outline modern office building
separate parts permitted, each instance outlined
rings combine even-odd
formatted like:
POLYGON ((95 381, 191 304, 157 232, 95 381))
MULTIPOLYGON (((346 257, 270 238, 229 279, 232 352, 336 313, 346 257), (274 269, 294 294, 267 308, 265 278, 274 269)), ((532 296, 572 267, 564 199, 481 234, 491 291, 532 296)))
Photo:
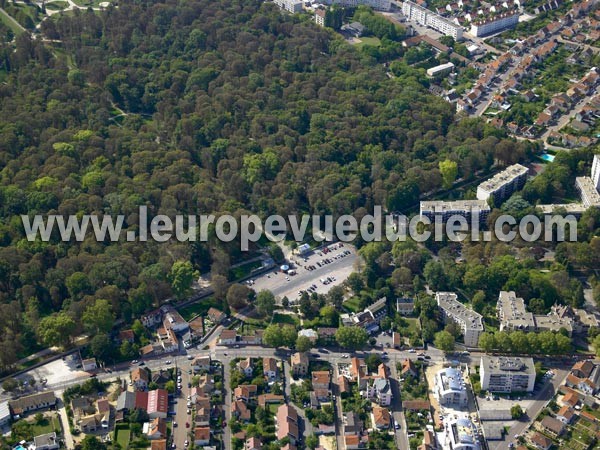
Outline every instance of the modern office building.
POLYGON ((500 331, 508 330, 511 331, 517 330, 526 331, 535 331, 535 323, 533 315, 531 312, 527 312, 523 298, 517 297, 514 291, 500 291, 500 292, 497 304, 497 311, 500 324, 500 331))
POLYGON ((518 23, 519 17, 519 12, 509 12, 487 19, 474 21, 471 25, 470 34, 476 37, 486 36, 507 29, 514 27, 518 23))
POLYGON ((460 326, 464 336, 464 342, 467 347, 477 347, 479 338, 484 329, 483 325, 482 316, 476 312, 468 308, 457 300, 457 295, 452 292, 436 292, 436 301, 442 312, 445 321, 451 320, 455 322, 460 326))
POLYGON ((407 19, 417 22, 421 25, 430 27, 444 34, 453 37, 457 42, 463 39, 463 27, 441 16, 426 8, 420 6, 408 0, 405 0, 402 4, 402 12, 407 19))
POLYGON ((466 388, 466 384, 460 371, 455 368, 445 368, 436 373, 435 382, 434 391, 440 404, 444 406, 455 406, 459 407, 466 406, 468 401, 468 396, 466 388))
POLYGON ((485 222, 490 212, 490 207, 485 200, 459 200, 457 201, 424 201, 420 202, 420 213, 421 217, 426 217, 433 222, 436 216, 440 216, 442 221, 445 222, 452 216, 459 216, 464 217, 469 223, 476 214, 480 223, 485 222))
POLYGON ((533 391, 535 382, 536 374, 533 358, 511 357, 494 357, 485 355, 481 357, 480 364, 480 372, 481 386, 483 390, 488 390, 492 392, 501 392, 505 393, 518 392, 529 392, 533 391))
POLYGON ((495 206, 498 206, 515 192, 523 187, 527 179, 528 173, 528 169, 520 164, 515 164, 507 168, 479 185, 477 189, 477 199, 487 201, 490 197, 494 198, 495 206))

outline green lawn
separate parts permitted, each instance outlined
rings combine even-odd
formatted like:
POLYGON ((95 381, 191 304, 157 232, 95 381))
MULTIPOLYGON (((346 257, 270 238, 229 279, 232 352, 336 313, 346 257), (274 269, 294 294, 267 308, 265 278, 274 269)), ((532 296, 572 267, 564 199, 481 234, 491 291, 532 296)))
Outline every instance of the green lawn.
POLYGON ((120 445, 122 450, 128 449, 127 448, 130 441, 131 433, 131 431, 127 428, 123 429, 116 429, 114 433, 115 433, 114 441, 118 443, 120 445))
POLYGON ((233 268, 229 271, 229 277, 230 281, 240 280, 238 279, 244 278, 250 275, 254 269, 261 267, 261 261, 254 261, 247 263, 237 267, 233 268))
POLYGON ((270 403, 266 405, 266 409, 273 415, 276 415, 277 411, 277 410, 281 404, 279 403, 270 403))
POLYGON ((297 316, 293 315, 286 314, 274 313, 272 321, 273 324, 288 324, 292 325, 297 326, 301 323, 300 322, 297 316))
POLYGON ((25 31, 19 27, 12 21, 8 15, 4 10, 0 10, 0 21, 12 31, 15 35, 19 35, 25 31))
POLYGON ((179 310, 179 312, 184 319, 189 320, 193 317, 197 315, 204 315, 212 307, 219 309, 221 309, 221 302, 211 297, 206 298, 199 301, 179 310))
MULTIPOLYGON (((102 3, 107 0, 74 0, 74 3, 78 5, 78 6, 87 7, 91 6, 92 7, 99 7, 101 2, 102 3)), ((108 2, 111 3, 113 2, 108 2)))
POLYGON ((343 303, 344 307, 352 312, 358 312, 360 309, 359 305, 360 301, 358 297, 353 297, 343 303))
POLYGON ((62 10, 68 7, 68 2, 60 0, 59 0, 48 3, 46 3, 46 9, 51 11, 62 10))
POLYGON ((359 43, 355 44, 355 46, 359 48, 365 45, 369 45, 379 47, 381 44, 380 40, 376 37, 361 37, 359 43))
POLYGON ((35 436, 37 436, 54 432, 56 429, 60 430, 61 428, 59 420, 55 417, 47 417, 42 424, 38 424, 32 423, 32 431, 35 436))

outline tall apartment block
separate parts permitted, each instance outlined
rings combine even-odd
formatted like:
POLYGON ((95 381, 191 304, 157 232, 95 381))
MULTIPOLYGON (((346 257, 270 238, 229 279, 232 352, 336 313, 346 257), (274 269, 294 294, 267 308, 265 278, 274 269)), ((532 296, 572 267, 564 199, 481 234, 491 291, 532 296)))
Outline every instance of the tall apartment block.
POLYGON ((488 200, 490 197, 494 199, 495 205, 498 206, 515 192, 523 187, 527 179, 528 173, 528 169, 520 164, 515 164, 507 168, 479 185, 477 189, 477 198, 480 200, 488 200))
POLYGON ((452 292, 436 292, 436 301, 443 315, 445 321, 451 320, 458 324, 463 332, 465 345, 469 347, 478 347, 479 336, 484 332, 482 316, 476 312, 468 308, 457 300, 457 295, 452 292))

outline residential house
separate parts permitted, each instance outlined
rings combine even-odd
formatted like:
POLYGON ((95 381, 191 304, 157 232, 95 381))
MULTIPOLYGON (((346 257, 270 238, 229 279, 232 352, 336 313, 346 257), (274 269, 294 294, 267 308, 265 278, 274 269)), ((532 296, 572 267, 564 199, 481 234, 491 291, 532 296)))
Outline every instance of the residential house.
POLYGON ((251 412, 248 408, 245 402, 241 400, 234 400, 231 405, 231 410, 232 416, 236 417, 240 421, 245 422, 249 422, 251 418, 251 412))
POLYGON ((93 399, 89 397, 76 397, 71 400, 71 410, 73 414, 74 421, 77 422, 82 418, 96 412, 96 409, 94 405, 93 399))
POLYGON ((348 435, 349 434, 361 434, 364 428, 364 423, 360 420, 360 416, 354 412, 352 411, 346 413, 345 417, 344 428, 344 434, 348 435))
POLYGON ((431 405, 429 401, 425 400, 408 400, 402 402, 402 407, 404 410, 413 411, 429 411, 431 407, 431 405))
POLYGON ((118 338, 120 342, 124 342, 126 341, 132 343, 136 342, 135 341, 135 335, 133 331, 134 330, 129 329, 120 331, 118 338))
POLYGON ((304 352, 296 352, 291 357, 290 364, 293 375, 298 376, 305 376, 308 372, 309 362, 307 354, 304 352))
POLYGON ((401 297, 396 299, 396 309, 399 314, 403 316, 409 316, 413 314, 414 310, 414 298, 405 297, 401 297))
POLYGON ((227 315, 223 312, 213 307, 210 307, 207 313, 208 318, 212 321, 210 322, 212 322, 217 325, 221 324, 227 317, 227 315))
POLYGON ((387 301, 386 297, 382 297, 384 298, 379 299, 374 303, 366 308, 365 307, 365 311, 370 313, 374 320, 379 324, 382 318, 388 316, 387 305, 387 301))
POLYGON ((146 390, 148 386, 149 380, 149 376, 148 371, 144 368, 137 367, 132 370, 130 375, 131 377, 131 381, 136 390, 146 390))
POLYGON ((571 374, 579 378, 590 378, 595 367, 595 365, 592 361, 588 360, 584 360, 578 362, 574 364, 571 370, 571 374))
POLYGON ((210 428, 208 427, 195 427, 194 432, 194 444, 197 446, 204 446, 209 444, 210 442, 210 428))
POLYGON ((162 385, 169 381, 171 379, 171 375, 169 371, 167 370, 163 370, 161 369, 151 374, 151 380, 152 382, 157 384, 158 385, 162 385))
POLYGON ((101 426, 105 429, 109 427, 111 416, 111 407, 107 398, 101 398, 96 401, 96 407, 97 411, 100 416, 101 426))
POLYGON ((318 335, 317 331, 316 331, 312 329, 303 329, 298 332, 298 336, 300 337, 301 336, 305 337, 309 339, 311 343, 315 344, 317 341, 319 336, 318 335))
POLYGON ((209 371, 211 370, 211 360, 210 356, 206 355, 208 356, 199 356, 194 359, 191 364, 191 368, 192 368, 194 372, 209 371))
POLYGON ((60 445, 59 446, 59 441, 55 432, 53 432, 34 437, 34 445, 36 450, 54 450, 59 449, 60 445))
POLYGON ((362 449, 366 448, 365 442, 361 440, 360 436, 356 434, 352 434, 350 435, 346 435, 344 438, 346 450, 355 450, 362 449))
POLYGON ((540 450, 550 450, 554 442, 549 438, 538 432, 533 432, 529 437, 529 441, 531 445, 540 450))
POLYGON ((338 378, 338 382, 340 394, 348 393, 352 391, 351 390, 350 385, 348 380, 345 376, 341 375, 338 378))
POLYGON ((167 450, 167 441, 164 439, 160 439, 156 440, 152 440, 150 450, 167 450))
POLYGON ((4 402, 0 402, 0 427, 6 426, 10 423, 11 417, 10 409, 8 403, 8 401, 2 401, 4 402))
POLYGON ((572 388, 577 389, 585 393, 590 395, 594 394, 597 389, 597 385, 588 378, 585 379, 577 377, 571 373, 567 377, 565 381, 565 385, 572 388))
POLYGON ((172 307, 168 305, 160 307, 163 314, 163 327, 167 330, 171 330, 176 333, 181 333, 186 331, 189 329, 189 325, 177 311, 172 307))
POLYGON ((291 406, 287 404, 283 404, 278 408, 276 416, 276 423, 277 431, 276 435, 278 440, 288 437, 292 445, 295 445, 300 436, 298 426, 298 418, 297 411, 291 406))
POLYGON ((266 378, 268 382, 273 382, 277 380, 278 372, 277 363, 275 359, 270 357, 264 357, 263 360, 263 373, 266 378))
POLYGON ((565 424, 559 420, 555 418, 550 416, 545 416, 541 422, 536 422, 536 425, 539 430, 552 436, 553 437, 557 437, 561 435, 565 429, 565 424))
POLYGON ((313 390, 322 389, 329 390, 331 378, 331 375, 329 371, 313 371, 311 375, 312 377, 312 384, 313 390))
POLYGON ((401 335, 397 332, 394 331, 392 335, 392 344, 395 349, 400 349, 402 345, 402 339, 401 335))
POLYGON ((100 417, 96 414, 95 414, 82 418, 79 422, 79 427, 81 431, 86 434, 93 433, 100 429, 101 429, 100 417))
POLYGON ((276 403, 274 404, 282 403, 284 402, 284 398, 282 395, 278 395, 270 393, 266 394, 263 394, 258 396, 258 405, 264 408, 265 408, 267 404, 271 404, 276 403))
POLYGON ((418 373, 415 365, 411 359, 408 358, 402 361, 401 377, 405 377, 409 376, 416 377, 417 377, 418 373))
POLYGON ((547 126, 550 122, 552 118, 552 116, 546 112, 542 112, 540 113, 539 113, 538 117, 535 122, 535 125, 540 126, 547 126))
POLYGON ((244 450, 262 450, 263 446, 263 445, 260 439, 256 437, 252 437, 248 439, 247 439, 244 444, 244 450))
POLYGON ((167 434, 167 425, 165 420, 161 418, 156 418, 151 421, 144 424, 143 433, 151 440, 161 439, 166 438, 167 434))
POLYGON ((569 406, 564 405, 558 412, 557 411, 556 418, 562 422, 567 425, 571 423, 571 422, 575 416, 575 410, 569 406))
POLYGON ((129 391, 123 391, 119 396, 117 400, 117 404, 116 409, 117 412, 128 411, 132 411, 135 407, 136 393, 129 391))
POLYGON ((155 310, 150 312, 142 315, 140 319, 143 325, 147 328, 152 328, 161 323, 162 319, 162 313, 160 309, 155 310))
POLYGON ((249 356, 248 358, 242 360, 238 363, 238 367, 241 372, 243 373, 246 378, 251 378, 253 375, 253 365, 252 360, 249 356))
POLYGON ((223 329, 220 335, 219 342, 220 345, 232 345, 236 343, 237 339, 237 333, 235 330, 223 329))
POLYGON ((240 385, 234 389, 234 395, 236 399, 241 400, 247 401, 257 396, 257 385, 240 385))
POLYGON ((210 408, 206 408, 202 407, 200 408, 196 408, 196 414, 194 418, 194 422, 196 426, 209 426, 210 422, 210 408))
POLYGON ((388 409, 384 407, 374 406, 372 410, 372 422, 378 430, 384 430, 389 429, 391 422, 391 417, 388 409))
POLYGON ((19 416, 19 417, 28 412, 45 408, 50 408, 55 406, 57 400, 53 391, 46 391, 26 396, 13 400, 9 400, 8 404, 12 413, 13 417, 19 416))

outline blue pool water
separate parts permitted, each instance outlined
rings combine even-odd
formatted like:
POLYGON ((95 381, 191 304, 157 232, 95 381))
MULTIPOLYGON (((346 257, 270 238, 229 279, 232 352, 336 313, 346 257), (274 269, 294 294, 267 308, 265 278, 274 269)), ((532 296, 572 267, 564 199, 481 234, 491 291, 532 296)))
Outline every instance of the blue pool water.
POLYGON ((19 445, 15 447, 14 450, 27 450, 26 448, 21 445, 19 445))
POLYGON ((544 153, 539 157, 545 161, 551 162, 555 159, 555 155, 550 154, 546 153, 544 153))

